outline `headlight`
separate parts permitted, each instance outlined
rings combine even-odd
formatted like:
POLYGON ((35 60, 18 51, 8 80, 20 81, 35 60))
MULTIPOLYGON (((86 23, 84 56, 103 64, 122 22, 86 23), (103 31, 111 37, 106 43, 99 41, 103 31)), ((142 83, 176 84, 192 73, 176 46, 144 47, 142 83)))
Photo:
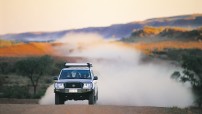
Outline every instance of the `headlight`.
POLYGON ((92 83, 84 83, 83 88, 84 89, 91 89, 92 87, 92 83))
POLYGON ((64 84, 62 83, 55 83, 55 85, 54 85, 56 89, 64 89, 64 84))

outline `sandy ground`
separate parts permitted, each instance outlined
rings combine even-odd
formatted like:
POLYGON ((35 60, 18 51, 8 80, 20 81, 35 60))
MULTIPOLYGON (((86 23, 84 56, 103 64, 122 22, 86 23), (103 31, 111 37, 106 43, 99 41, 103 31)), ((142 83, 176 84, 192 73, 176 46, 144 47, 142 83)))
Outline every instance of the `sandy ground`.
POLYGON ((95 105, 91 106, 87 104, 75 104, 55 105, 40 105, 36 103, 38 103, 38 99, 15 99, 1 98, 0 101, 0 114, 202 114, 202 107, 201 109, 197 108, 190 108, 182 109, 174 107, 170 108, 160 107, 149 107, 131 106, 120 106, 100 105, 95 105))
POLYGON ((140 114, 138 113, 147 114, 152 114, 150 113, 161 114, 165 112, 166 111, 162 108, 151 108, 153 109, 146 107, 139 108, 131 107, 105 106, 97 106, 79 105, 62 105, 58 106, 50 105, 18 105, 8 104, 6 105, 0 105, 0 113, 3 114, 29 114, 27 113, 32 114, 126 114, 124 113, 131 114, 140 114))
POLYGON ((202 109, 188 109, 170 108, 151 107, 144 107, 126 106, 116 106, 98 105, 91 106, 87 105, 46 105, 28 104, 0 104, 0 114, 202 114, 202 109))
MULTIPOLYGON (((40 99, 22 99, 8 98, 0 98, 0 104, 38 104, 39 100, 40 99)), ((1 113, 0 112, 0 114, 1 114, 1 113)))

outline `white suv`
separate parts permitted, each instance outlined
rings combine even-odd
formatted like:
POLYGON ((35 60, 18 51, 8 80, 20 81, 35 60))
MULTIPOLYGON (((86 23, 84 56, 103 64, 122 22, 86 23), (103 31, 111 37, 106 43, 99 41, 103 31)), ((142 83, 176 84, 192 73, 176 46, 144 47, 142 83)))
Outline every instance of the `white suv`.
POLYGON ((59 76, 54 78, 55 82, 54 87, 56 88, 54 89, 55 95, 55 104, 65 104, 63 103, 67 100, 87 100, 89 101, 89 105, 91 105, 95 104, 98 99, 98 88, 97 83, 98 77, 93 74, 93 70, 91 69, 92 65, 93 64, 87 63, 66 63, 65 66, 66 67, 62 69, 59 75, 59 76))

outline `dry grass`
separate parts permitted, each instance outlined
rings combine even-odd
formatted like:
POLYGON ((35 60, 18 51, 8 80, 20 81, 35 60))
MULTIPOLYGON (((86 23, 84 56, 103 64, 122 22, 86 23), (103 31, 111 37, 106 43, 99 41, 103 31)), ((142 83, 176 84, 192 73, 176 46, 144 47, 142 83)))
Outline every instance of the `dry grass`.
POLYGON ((146 43, 136 43, 132 44, 135 48, 147 54, 149 54, 153 51, 155 50, 160 51, 161 51, 167 48, 182 49, 202 49, 202 42, 190 42, 174 41, 164 41, 162 42, 146 43))
POLYGON ((0 48, 0 57, 13 57, 28 56, 37 56, 49 54, 50 55, 54 54, 54 52, 52 46, 48 43, 30 43, 26 44, 19 44, 12 46, 0 48))
POLYGON ((14 44, 14 42, 0 39, 0 48, 5 47, 13 46, 14 44))
MULTIPOLYGON (((56 55, 57 57, 57 53, 54 49, 55 46, 60 46, 61 44, 43 43, 37 43, 31 42, 33 43, 23 44, 19 44, 7 47, 0 48, 0 57, 15 57, 34 56, 38 56, 47 54, 50 55, 56 55)), ((150 54, 153 50, 161 51, 167 48, 184 49, 202 49, 202 42, 196 42, 192 41, 188 42, 176 41, 163 41, 161 42, 146 43, 142 42, 136 43, 127 44, 129 43, 117 42, 111 42, 111 43, 125 47, 132 48, 130 47, 135 48, 143 52, 143 53, 150 54)))

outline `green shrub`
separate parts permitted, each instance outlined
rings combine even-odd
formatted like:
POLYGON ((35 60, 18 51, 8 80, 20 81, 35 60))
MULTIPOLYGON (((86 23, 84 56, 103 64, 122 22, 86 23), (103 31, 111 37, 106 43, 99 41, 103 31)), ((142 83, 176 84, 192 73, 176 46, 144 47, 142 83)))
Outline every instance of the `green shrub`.
POLYGON ((48 86, 53 83, 53 76, 55 76, 59 75, 60 71, 64 66, 65 61, 61 60, 56 60, 49 56, 42 56, 40 57, 35 57, 15 58, 0 58, 0 98, 21 98, 19 99, 28 98, 41 98, 44 94, 48 86), (30 72, 34 74, 32 75, 34 80, 31 81, 27 74, 31 73, 30 72), (37 92, 34 96, 33 87, 32 81, 33 83, 34 81, 35 89, 37 88, 37 92))
POLYGON ((21 99, 26 98, 30 98, 29 89, 29 88, 25 86, 21 86, 15 85, 13 86, 5 86, 1 87, 1 90, 2 94, 0 96, 2 98, 17 98, 21 99))
POLYGON ((189 82, 191 83, 193 90, 193 91, 195 95, 195 102, 200 108, 202 105, 202 56, 197 54, 196 52, 195 54, 195 51, 191 53, 188 53, 182 56, 182 61, 181 65, 183 69, 184 69, 182 73, 181 73, 178 71, 174 72, 171 77, 175 79, 179 79, 179 81, 184 82, 190 81, 189 82))

